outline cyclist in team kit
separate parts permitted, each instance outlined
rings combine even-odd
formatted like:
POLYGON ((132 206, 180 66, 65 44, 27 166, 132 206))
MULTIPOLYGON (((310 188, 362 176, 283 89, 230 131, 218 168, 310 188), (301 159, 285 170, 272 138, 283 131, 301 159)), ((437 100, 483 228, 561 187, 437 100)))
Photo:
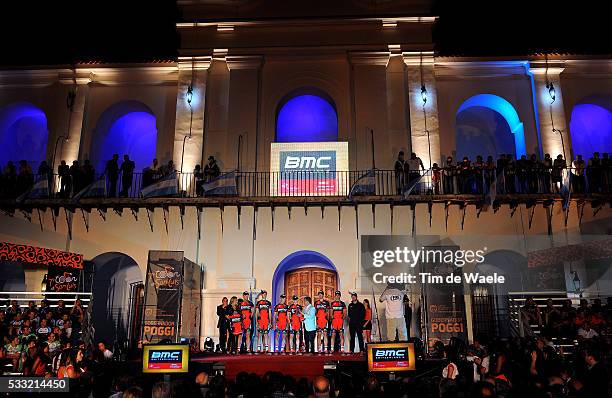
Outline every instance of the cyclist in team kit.
POLYGON ((302 332, 302 323, 304 319, 302 312, 302 308, 298 301, 298 296, 294 295, 292 298, 292 302, 289 306, 290 327, 289 334, 289 348, 291 353, 296 353, 300 351, 300 344, 302 332))
POLYGON ((253 353, 253 348, 251 344, 251 339, 253 331, 252 318, 253 313, 254 305, 249 299, 250 295, 248 291, 244 291, 242 297, 239 301, 239 306, 240 312, 242 316, 242 326, 243 332, 242 341, 244 345, 244 350, 249 353, 253 353))
POLYGON ((258 337, 257 341, 258 345, 258 351, 269 352, 268 340, 268 336, 270 327, 270 311, 272 306, 271 302, 267 300, 267 292, 263 289, 260 294, 259 298, 255 305, 257 324, 258 337))
POLYGON ((288 313, 289 307, 286 302, 286 295, 282 294, 280 297, 280 301, 274 308, 274 326, 277 333, 274 344, 276 347, 273 348, 274 351, 281 352, 286 348, 284 343, 287 338, 288 331, 289 325, 288 313))
POLYGON ((344 321, 347 315, 347 307, 345 303, 341 299, 341 292, 336 290, 335 294, 334 301, 331 302, 331 338, 330 346, 336 342, 336 334, 339 334, 340 340, 340 347, 339 351, 344 353, 344 321))
POLYGON ((319 352, 329 352, 328 338, 329 322, 329 315, 330 305, 329 301, 324 298, 324 293, 322 290, 318 292, 318 297, 314 304, 315 309, 316 321, 317 343, 319 346, 319 352))

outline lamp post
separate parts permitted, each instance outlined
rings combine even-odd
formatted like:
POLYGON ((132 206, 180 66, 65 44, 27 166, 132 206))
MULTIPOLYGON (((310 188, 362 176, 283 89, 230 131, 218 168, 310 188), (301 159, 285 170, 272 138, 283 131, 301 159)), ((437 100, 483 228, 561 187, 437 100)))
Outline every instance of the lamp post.
POLYGON ((572 280, 574 287, 574 293, 579 295, 581 298, 581 281, 580 279, 577 271, 571 271, 571 274, 572 272, 574 276, 572 280))
POLYGON ((428 146, 428 151, 429 167, 430 171, 432 167, 431 152, 430 132, 427 127, 427 122, 426 105, 428 97, 428 93, 426 88, 424 84, 422 84, 421 87, 421 98, 423 103, 422 106, 424 118, 424 126, 425 132, 427 136, 428 146))

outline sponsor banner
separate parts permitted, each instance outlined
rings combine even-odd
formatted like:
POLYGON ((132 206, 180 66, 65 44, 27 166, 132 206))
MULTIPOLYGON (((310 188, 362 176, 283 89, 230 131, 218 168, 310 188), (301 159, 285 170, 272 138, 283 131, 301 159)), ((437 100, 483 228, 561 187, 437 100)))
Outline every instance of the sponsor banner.
POLYGON ((271 143, 271 170, 270 191, 273 196, 299 196, 346 195, 348 184, 348 142, 309 142, 307 143, 271 143))
POLYGON ((183 373, 188 372, 189 354, 189 345, 145 345, 143 352, 143 373, 183 373))
POLYGON ((368 367, 370 372, 391 372, 415 370, 416 368, 414 348, 414 343, 373 343, 367 345, 368 367))
POLYGON ((47 276, 47 290, 51 292, 72 292, 77 291, 79 279, 79 271, 71 268, 50 266, 47 276))
POLYGON ((145 291, 145 306, 143 324, 143 339, 150 342, 156 342, 163 340, 175 341, 177 337, 180 305, 182 296, 183 281, 183 252, 155 251, 150 250, 145 291))

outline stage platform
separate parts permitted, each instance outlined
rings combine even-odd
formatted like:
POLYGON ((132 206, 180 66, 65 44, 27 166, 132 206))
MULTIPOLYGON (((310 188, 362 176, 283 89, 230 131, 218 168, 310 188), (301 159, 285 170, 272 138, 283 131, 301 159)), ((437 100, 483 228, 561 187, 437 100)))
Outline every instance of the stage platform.
POLYGON ((191 361, 204 364, 210 364, 214 370, 222 370, 227 378, 233 379, 240 371, 262 375, 270 371, 276 371, 299 378, 304 377, 311 378, 324 374, 325 369, 332 369, 341 364, 356 366, 365 369, 367 368, 366 356, 362 354, 342 354, 338 353, 326 354, 301 354, 270 353, 229 355, 217 353, 197 354, 192 356, 191 361))

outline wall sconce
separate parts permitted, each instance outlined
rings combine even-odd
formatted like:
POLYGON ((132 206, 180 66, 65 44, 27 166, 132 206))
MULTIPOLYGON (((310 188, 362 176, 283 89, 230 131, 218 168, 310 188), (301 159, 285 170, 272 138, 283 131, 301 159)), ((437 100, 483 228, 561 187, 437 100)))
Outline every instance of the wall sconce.
POLYGON ((556 98, 556 94, 554 86, 552 82, 547 82, 546 85, 547 90, 548 88, 549 95, 551 99, 551 104, 555 102, 556 98))
POLYGON ((422 85, 421 88, 421 96, 423 103, 423 105, 424 107, 427 101, 427 90, 425 86, 426 85, 422 85))
POLYGON ((193 98, 193 88, 192 84, 190 84, 187 89, 186 95, 186 99, 189 106, 191 106, 191 105, 193 98))

